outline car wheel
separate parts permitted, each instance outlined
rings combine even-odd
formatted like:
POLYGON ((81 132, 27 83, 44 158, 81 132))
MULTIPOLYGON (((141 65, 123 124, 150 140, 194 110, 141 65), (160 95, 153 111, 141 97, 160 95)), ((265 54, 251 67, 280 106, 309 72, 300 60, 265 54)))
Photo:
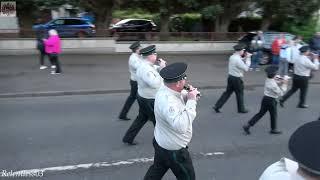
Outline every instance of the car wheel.
POLYGON ((82 38, 87 37, 87 34, 85 32, 81 31, 80 30, 77 34, 77 37, 82 38))

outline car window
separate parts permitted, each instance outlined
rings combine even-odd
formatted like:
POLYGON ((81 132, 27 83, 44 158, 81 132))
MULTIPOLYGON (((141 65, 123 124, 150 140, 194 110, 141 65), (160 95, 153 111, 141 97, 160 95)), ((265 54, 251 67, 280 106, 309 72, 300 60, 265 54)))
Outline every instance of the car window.
POLYGON ((140 25, 140 21, 138 20, 132 20, 131 22, 130 20, 130 25, 140 25))
POLYGON ((123 20, 122 20, 116 23, 115 25, 118 25, 125 24, 131 20, 125 19, 123 20))
POLYGON ((140 20, 138 22, 137 20, 137 25, 144 25, 148 23, 150 21, 140 20))
POLYGON ((81 20, 77 19, 66 19, 65 21, 65 25, 80 25, 85 24, 85 22, 81 20))
POLYGON ((53 21, 52 24, 57 25, 63 25, 64 24, 64 20, 63 19, 60 19, 53 21))
POLYGON ((134 25, 132 20, 130 21, 129 21, 123 24, 125 26, 130 26, 134 25))

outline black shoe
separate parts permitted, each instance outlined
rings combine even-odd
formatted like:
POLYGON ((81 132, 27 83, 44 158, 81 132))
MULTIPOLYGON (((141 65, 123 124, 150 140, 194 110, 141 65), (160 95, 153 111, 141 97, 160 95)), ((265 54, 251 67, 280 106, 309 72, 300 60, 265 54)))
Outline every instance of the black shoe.
POLYGON ((130 118, 126 117, 119 117, 120 120, 126 120, 124 121, 132 120, 130 118))
POLYGON ((250 127, 249 125, 245 125, 244 124, 243 129, 246 135, 250 135, 252 133, 249 131, 250 127))
POLYGON ((284 102, 281 100, 279 100, 279 104, 281 108, 282 107, 283 109, 284 105, 284 102))
POLYGON ((221 111, 215 106, 211 107, 214 109, 216 113, 221 113, 221 111))
POLYGON ((268 133, 273 134, 282 134, 282 132, 278 130, 272 130, 268 133))
POLYGON ((301 104, 303 105, 298 105, 297 108, 308 108, 309 106, 305 104, 301 104))
POLYGON ((130 142, 123 141, 123 143, 127 144, 125 145, 133 146, 138 144, 138 143, 134 141, 130 142))
POLYGON ((238 111, 238 113, 248 113, 249 111, 245 109, 246 110, 238 111))

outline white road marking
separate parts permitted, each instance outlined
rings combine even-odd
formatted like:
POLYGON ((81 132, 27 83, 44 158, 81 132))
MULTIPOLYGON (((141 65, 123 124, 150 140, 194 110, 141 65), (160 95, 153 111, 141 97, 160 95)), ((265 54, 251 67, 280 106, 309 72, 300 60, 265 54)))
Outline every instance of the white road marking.
MULTIPOLYGON (((61 166, 44 168, 34 169, 25 170, 21 170, 13 172, 14 176, 15 175, 23 173, 37 173, 42 172, 40 173, 49 172, 69 171, 73 170, 80 169, 99 168, 100 167, 113 167, 117 166, 133 164, 138 163, 144 163, 153 162, 153 157, 151 158, 143 158, 129 159, 124 161, 110 162, 103 162, 93 163, 83 164, 73 165, 61 166)), ((216 152, 212 153, 200 153, 201 155, 206 157, 207 156, 224 155, 224 153, 222 152, 216 152)))
POLYGON ((67 171, 79 169, 100 168, 98 167, 108 167, 124 165, 132 164, 137 163, 143 163, 152 162, 153 160, 153 158, 138 158, 136 159, 130 159, 125 161, 111 162, 113 163, 105 162, 92 163, 84 164, 73 165, 63 166, 51 167, 45 168, 33 169, 25 170, 21 170, 13 172, 13 174, 26 173, 51 172, 67 171))

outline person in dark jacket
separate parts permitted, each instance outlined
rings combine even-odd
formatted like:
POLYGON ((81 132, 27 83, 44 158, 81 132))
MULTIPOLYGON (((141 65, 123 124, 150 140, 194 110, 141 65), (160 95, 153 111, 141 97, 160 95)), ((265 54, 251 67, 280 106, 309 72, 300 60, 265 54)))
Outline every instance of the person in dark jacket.
POLYGON ((36 32, 36 37, 37 43, 36 47, 39 51, 40 68, 42 71, 42 69, 46 69, 47 67, 44 62, 44 59, 46 55, 44 42, 43 39, 46 38, 46 32, 42 30, 40 30, 36 32))
POLYGON ((320 51, 320 32, 317 32, 314 37, 310 40, 309 44, 311 51, 316 51, 319 55, 320 51))

